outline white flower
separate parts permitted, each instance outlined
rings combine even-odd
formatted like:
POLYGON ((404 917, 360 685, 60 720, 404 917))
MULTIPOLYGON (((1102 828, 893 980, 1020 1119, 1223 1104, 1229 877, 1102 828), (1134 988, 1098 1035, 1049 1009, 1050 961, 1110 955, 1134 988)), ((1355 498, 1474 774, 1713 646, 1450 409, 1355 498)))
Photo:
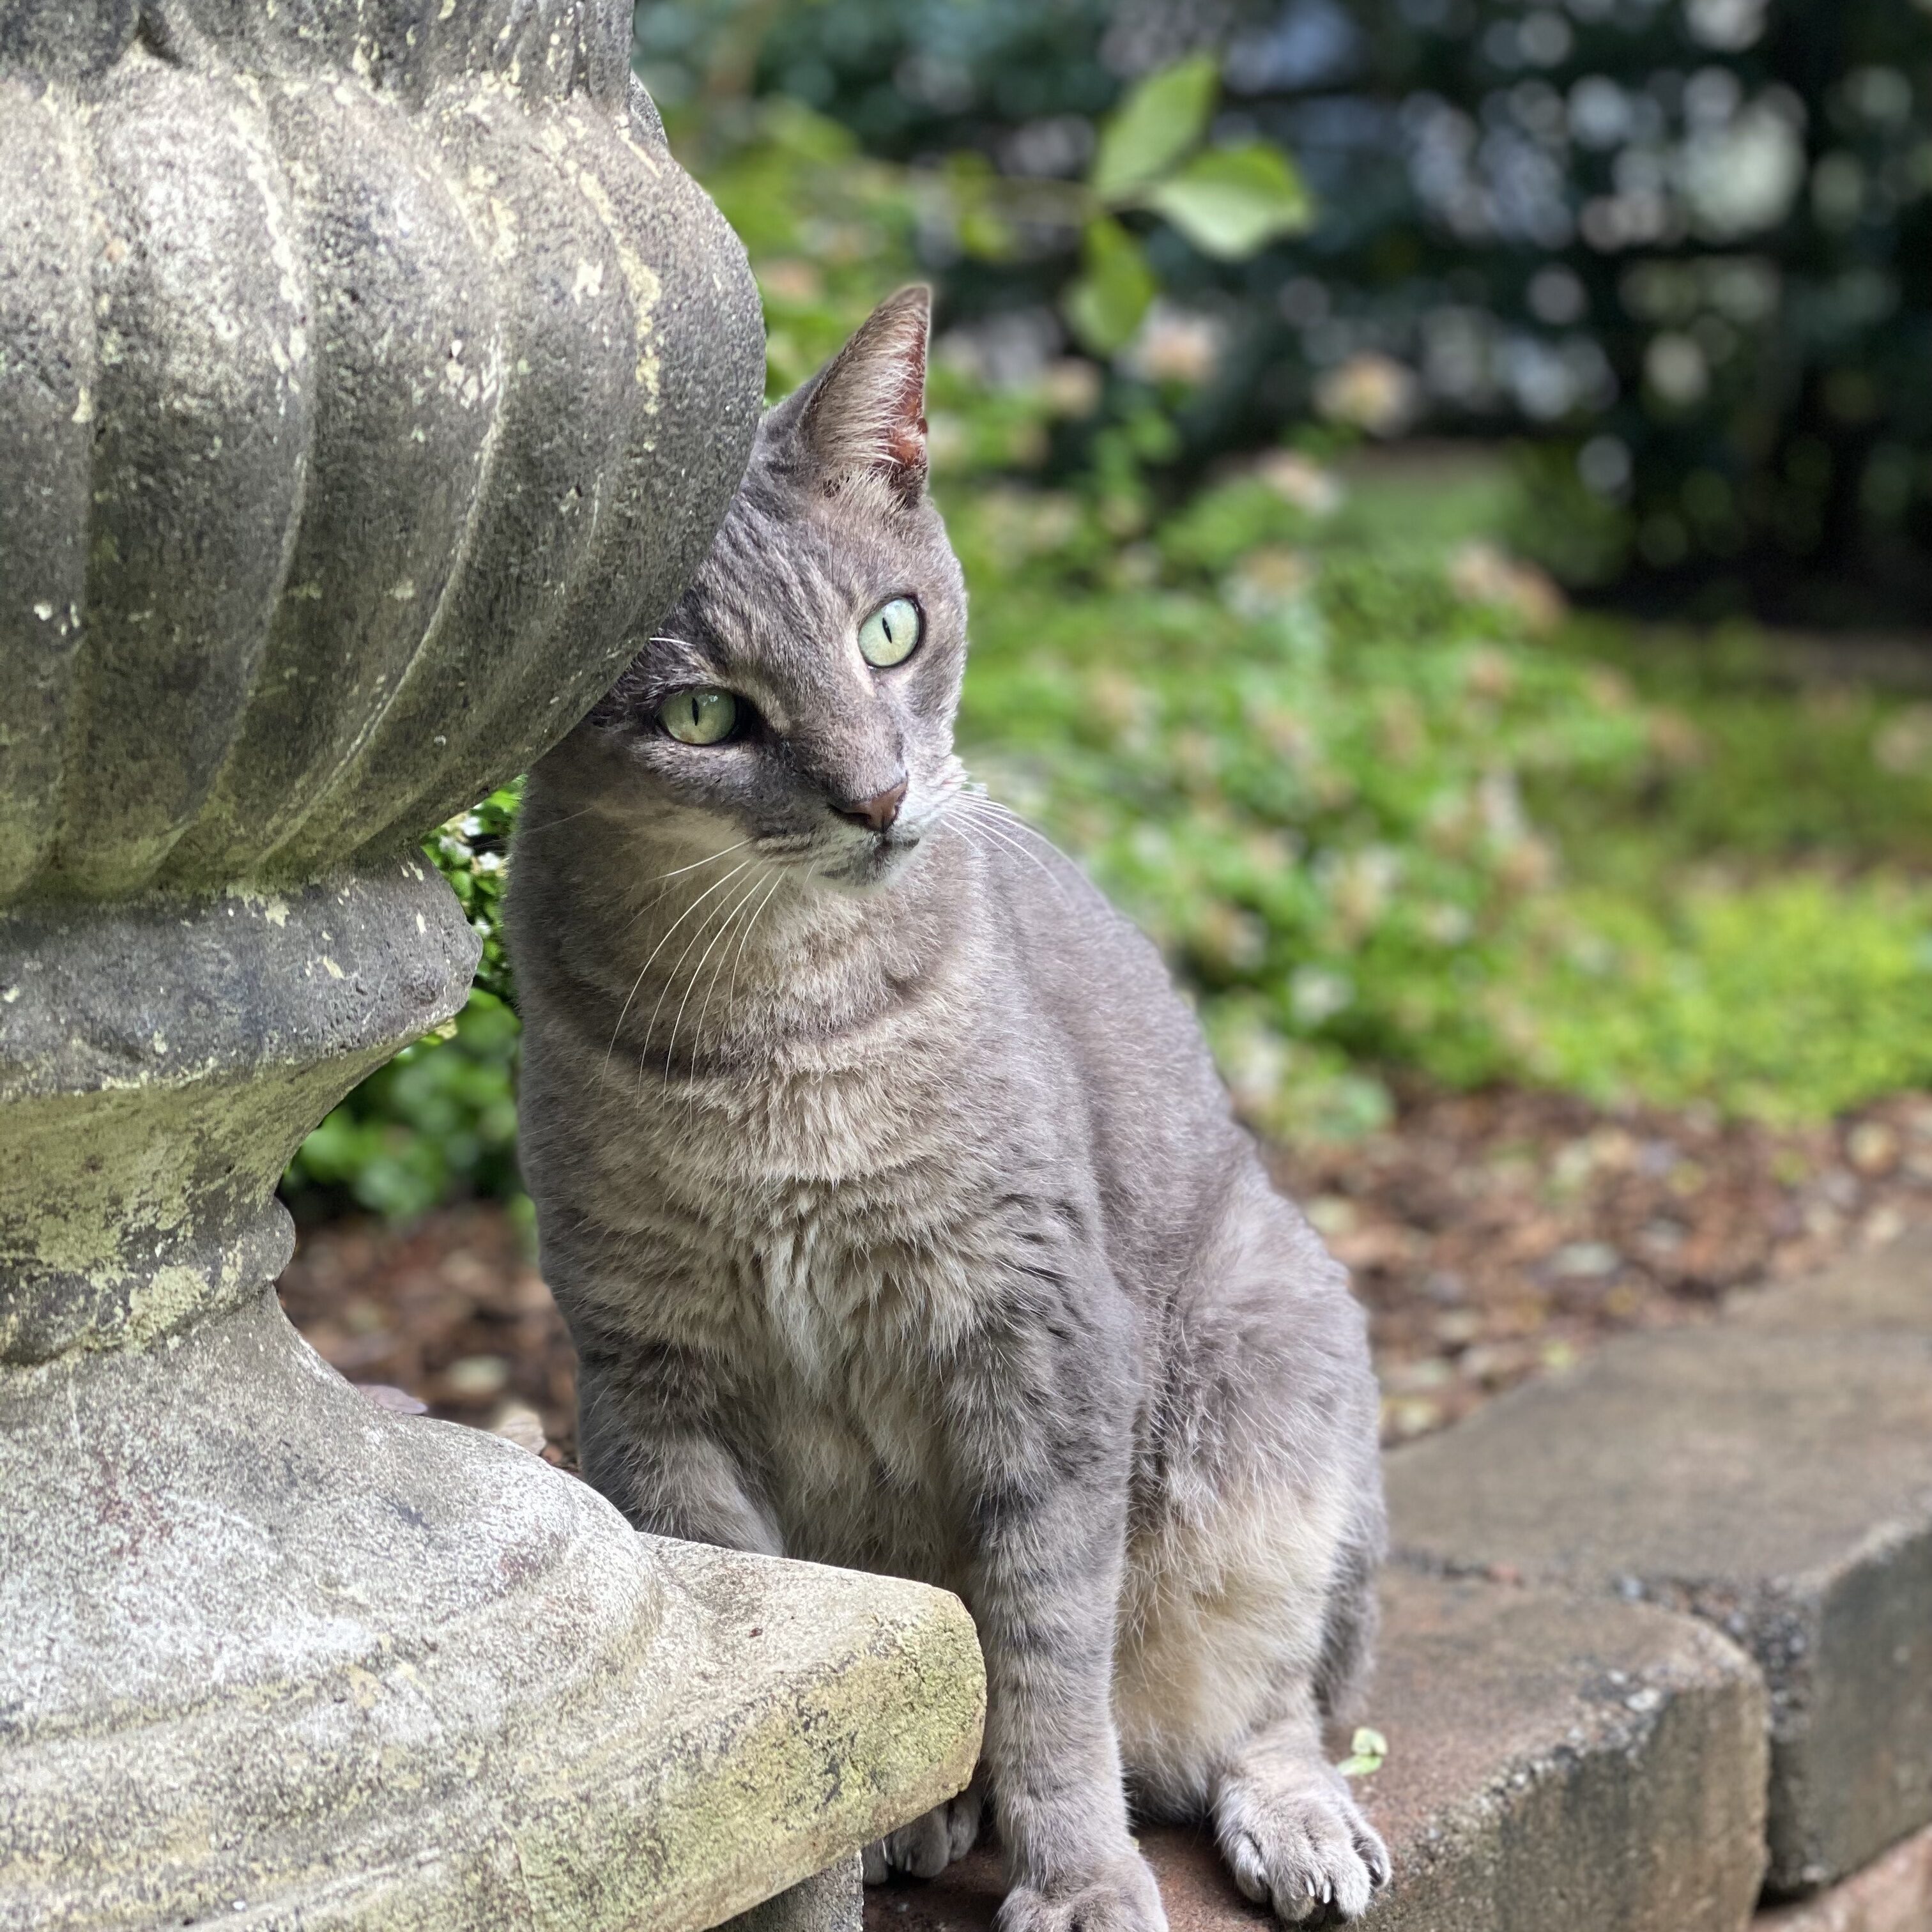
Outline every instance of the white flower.
POLYGON ((1210 380, 1219 366, 1226 332, 1220 319, 1158 300, 1152 306, 1140 330, 1121 358, 1124 368, 1144 380, 1197 386, 1210 380))
POLYGON ((1329 419, 1352 424, 1378 436, 1394 436, 1408 427, 1418 411, 1420 386, 1414 372, 1392 356, 1366 350, 1352 356, 1324 374, 1316 386, 1315 399, 1318 411, 1329 419))

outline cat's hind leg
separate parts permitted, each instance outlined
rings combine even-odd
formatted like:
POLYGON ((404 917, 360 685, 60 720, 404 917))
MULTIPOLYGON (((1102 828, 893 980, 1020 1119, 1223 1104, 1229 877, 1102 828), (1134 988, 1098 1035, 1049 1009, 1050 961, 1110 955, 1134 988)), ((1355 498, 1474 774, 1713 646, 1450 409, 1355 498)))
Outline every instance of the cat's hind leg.
POLYGON ((1390 1859, 1383 1842, 1357 1806, 1343 1775, 1326 1760, 1312 1683, 1289 1700, 1289 1708, 1246 1738, 1215 1774, 1210 1795, 1210 1815, 1222 1855, 1241 1892, 1290 1924, 1306 1925, 1349 1921, 1361 1916, 1390 1874, 1390 1859))
POLYGON ((1350 1716, 1366 1666, 1375 1624, 1374 1549, 1380 1534, 1375 1512, 1354 1508, 1347 1484, 1316 1482, 1294 1491, 1282 1485, 1218 1497, 1212 1507, 1176 1514, 1136 1546, 1125 1595, 1114 1694, 1127 1760, 1143 1815, 1208 1820, 1240 1890, 1292 1925, 1335 1923, 1358 1917, 1389 1876, 1388 1854, 1324 1751, 1324 1720, 1350 1716))

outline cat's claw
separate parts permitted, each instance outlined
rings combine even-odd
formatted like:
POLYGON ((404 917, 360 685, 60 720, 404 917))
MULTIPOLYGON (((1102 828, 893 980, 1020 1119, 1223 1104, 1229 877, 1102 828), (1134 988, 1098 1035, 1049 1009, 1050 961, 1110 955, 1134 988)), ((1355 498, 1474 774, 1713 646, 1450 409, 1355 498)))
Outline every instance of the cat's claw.
POLYGON ((862 1855, 862 1876, 866 1885, 880 1885, 896 1873, 926 1879, 939 1875, 952 1862, 970 1850, 979 1838, 983 1818, 982 1797, 976 1786, 969 1790, 932 1809, 911 1823, 866 1847, 862 1855))
POLYGON ((1324 1780, 1292 1790, 1265 1790, 1251 1784, 1223 1798, 1216 1824, 1223 1855, 1238 1886, 1250 1900, 1269 1906, 1285 1923, 1304 1927, 1352 1921, 1367 1910, 1376 1892, 1388 1882, 1392 1868, 1385 1846, 1347 1792, 1324 1780))
POLYGON ((1167 1932, 1167 1922, 1152 1870, 1137 1854, 1130 1854, 1087 1875, 1077 1882, 1042 1888, 1016 1885, 1008 1894, 994 1920, 994 1932, 1167 1932))

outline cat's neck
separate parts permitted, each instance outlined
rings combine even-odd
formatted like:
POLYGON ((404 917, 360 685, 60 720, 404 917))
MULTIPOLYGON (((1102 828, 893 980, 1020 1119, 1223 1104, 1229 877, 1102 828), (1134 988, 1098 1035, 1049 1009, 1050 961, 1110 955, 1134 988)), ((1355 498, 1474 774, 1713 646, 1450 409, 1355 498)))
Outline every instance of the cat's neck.
MULTIPOLYGON (((975 848, 944 822, 891 882, 863 892, 835 885, 742 847, 693 850, 592 812, 566 829, 560 814, 551 820, 568 852, 545 854, 545 896, 560 887, 569 893, 570 910, 539 922, 556 965, 592 998, 619 1051, 676 1079, 713 1069, 750 1070, 803 1055, 866 1056, 926 1010, 956 1011, 981 923, 982 881, 975 848)), ((536 818, 529 833, 543 836, 546 821, 536 818)))

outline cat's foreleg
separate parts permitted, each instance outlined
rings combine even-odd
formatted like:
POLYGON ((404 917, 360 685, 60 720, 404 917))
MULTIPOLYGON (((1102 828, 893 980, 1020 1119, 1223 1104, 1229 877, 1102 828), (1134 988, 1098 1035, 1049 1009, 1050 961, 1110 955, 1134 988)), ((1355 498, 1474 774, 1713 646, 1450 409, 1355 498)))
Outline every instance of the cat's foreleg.
POLYGON ((579 1461, 584 1478, 619 1508, 636 1527, 650 1532, 766 1555, 784 1555, 782 1536, 769 1512, 760 1505, 717 1416, 722 1403, 703 1364, 682 1351, 657 1348, 611 1354, 580 1353, 578 1376, 579 1461))
POLYGON ((923 1878, 934 1877, 977 1844, 985 1818, 985 1778, 977 1774, 966 1790, 928 1810, 912 1822, 865 1848, 862 1862, 863 1881, 868 1886, 884 1884, 896 1873, 923 1878))
POLYGON ((1006 1856, 1011 1887, 998 1918, 998 1932, 1166 1932, 1158 1888, 1129 1831, 1120 1748, 1110 1706, 1114 1634, 1125 1548, 1127 1457, 1119 1411, 1078 1372, 1048 1386, 989 1391, 980 1445, 984 1458, 970 1510, 968 1594, 987 1664, 988 1712, 983 1756, 995 1822, 1006 1856))
POLYGON ((1325 1758, 1315 1686, 1310 1679, 1291 1684, 1274 1717, 1238 1746, 1213 1780, 1210 1810, 1223 1858, 1243 1892, 1292 1925, 1352 1920, 1365 1911, 1391 1872, 1388 1855, 1382 1840, 1357 1807, 1344 1776, 1325 1758))

